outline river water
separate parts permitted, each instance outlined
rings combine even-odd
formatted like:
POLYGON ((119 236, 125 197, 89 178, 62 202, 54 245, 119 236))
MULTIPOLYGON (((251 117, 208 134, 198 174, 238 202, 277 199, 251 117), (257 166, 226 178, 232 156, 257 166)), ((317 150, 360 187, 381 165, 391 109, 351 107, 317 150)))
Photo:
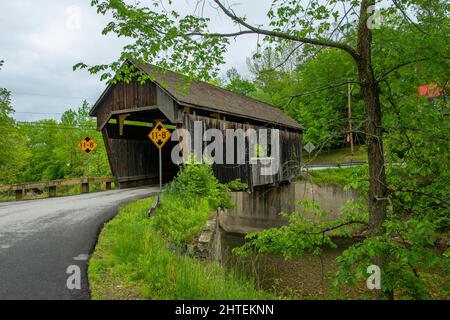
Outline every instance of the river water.
MULTIPOLYGON (((323 299, 329 298, 331 294, 332 274, 337 271, 338 265, 335 259, 352 243, 347 242, 343 242, 336 248, 324 248, 321 256, 313 256, 309 258, 304 258, 298 257, 288 260, 279 255, 268 255, 261 257, 258 261, 254 258, 246 258, 238 257, 230 252, 234 248, 240 246, 245 242, 244 235, 238 234, 232 234, 223 232, 222 235, 222 256, 224 265, 253 278, 259 288, 269 291, 277 296, 292 299, 310 299, 314 298, 323 299)), ((357 298, 365 289, 363 284, 359 284, 356 288, 348 289, 345 293, 351 298, 357 298)))

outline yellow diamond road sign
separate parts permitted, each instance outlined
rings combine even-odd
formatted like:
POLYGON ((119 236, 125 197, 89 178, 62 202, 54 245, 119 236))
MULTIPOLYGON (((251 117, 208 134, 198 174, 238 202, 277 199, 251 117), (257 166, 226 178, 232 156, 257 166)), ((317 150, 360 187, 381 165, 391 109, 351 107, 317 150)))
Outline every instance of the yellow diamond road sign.
POLYGON ((160 149, 164 146, 166 142, 170 139, 171 135, 170 131, 160 122, 157 122, 156 124, 148 136, 153 143, 160 149))
POLYGON ((81 150, 87 154, 89 154, 97 148, 97 144, 93 139, 88 136, 83 139, 82 139, 78 145, 78 146, 81 150))

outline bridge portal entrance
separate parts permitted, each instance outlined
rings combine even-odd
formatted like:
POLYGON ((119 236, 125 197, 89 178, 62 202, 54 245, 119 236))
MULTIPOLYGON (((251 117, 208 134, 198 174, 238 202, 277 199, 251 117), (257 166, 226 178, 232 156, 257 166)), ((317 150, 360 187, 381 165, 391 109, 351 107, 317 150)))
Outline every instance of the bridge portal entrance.
MULTIPOLYGON (((157 121, 162 121, 165 126, 172 132, 176 129, 175 125, 169 122, 162 113, 157 110, 145 111, 127 114, 118 114, 109 120, 103 129, 103 136, 113 174, 116 177, 119 188, 125 188, 159 183, 159 149, 149 140, 148 135, 157 121)), ((171 161, 171 150, 177 142, 173 142, 169 140, 162 149, 163 179, 163 183, 171 181, 177 174, 179 167, 171 161)))

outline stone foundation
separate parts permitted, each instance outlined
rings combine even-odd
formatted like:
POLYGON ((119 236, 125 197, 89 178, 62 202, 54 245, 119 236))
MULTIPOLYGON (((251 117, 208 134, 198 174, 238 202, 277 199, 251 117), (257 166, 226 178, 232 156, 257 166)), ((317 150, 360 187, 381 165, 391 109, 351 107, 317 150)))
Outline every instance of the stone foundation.
MULTIPOLYGON (((207 221, 193 248, 193 255, 200 259, 222 262, 221 238, 223 232, 243 234, 259 231, 273 227, 278 227, 288 224, 287 219, 280 216, 279 212, 293 212, 300 209, 296 202, 300 200, 313 200, 324 210, 330 212, 329 216, 319 219, 335 219, 339 217, 340 208, 350 199, 359 196, 355 190, 345 191, 341 186, 327 185, 319 185, 304 181, 297 182, 276 187, 257 188, 253 193, 243 192, 231 192, 231 198, 236 208, 225 210, 217 210, 211 219, 207 221)), ((314 215, 310 219, 318 219, 314 215)))
POLYGON ((226 210, 219 213, 219 222, 220 226, 226 232, 246 234, 274 227, 279 227, 287 224, 288 220, 279 215, 280 212, 286 212, 290 213, 301 209, 297 204, 298 200, 312 200, 318 204, 324 210, 331 214, 325 219, 337 219, 340 208, 350 199, 359 196, 355 190, 345 191, 341 186, 327 185, 320 185, 305 181, 297 181, 297 182, 275 187, 257 187, 253 193, 243 192, 231 192, 232 201, 236 206, 235 208, 226 210))
POLYGON ((219 226, 218 213, 219 212, 215 212, 213 217, 209 220, 208 220, 198 238, 194 246, 194 257, 204 260, 211 260, 221 262, 222 259, 221 254, 222 250, 221 245, 221 231, 219 226))

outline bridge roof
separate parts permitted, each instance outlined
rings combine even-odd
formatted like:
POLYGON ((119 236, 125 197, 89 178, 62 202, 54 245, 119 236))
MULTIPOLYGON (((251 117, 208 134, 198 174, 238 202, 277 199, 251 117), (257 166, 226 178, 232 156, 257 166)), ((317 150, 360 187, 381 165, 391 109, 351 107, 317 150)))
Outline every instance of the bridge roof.
MULTIPOLYGON (((129 61, 135 65, 144 73, 150 75, 154 82, 171 96, 178 104, 220 113, 228 114, 242 118, 246 118, 267 123, 279 125, 293 129, 303 130, 302 126, 278 108, 271 105, 246 96, 238 94, 199 80, 189 79, 185 76, 171 71, 165 70, 150 64, 140 64, 129 61)), ((91 110, 91 115, 96 115, 96 107, 110 87, 109 86, 91 110)))

